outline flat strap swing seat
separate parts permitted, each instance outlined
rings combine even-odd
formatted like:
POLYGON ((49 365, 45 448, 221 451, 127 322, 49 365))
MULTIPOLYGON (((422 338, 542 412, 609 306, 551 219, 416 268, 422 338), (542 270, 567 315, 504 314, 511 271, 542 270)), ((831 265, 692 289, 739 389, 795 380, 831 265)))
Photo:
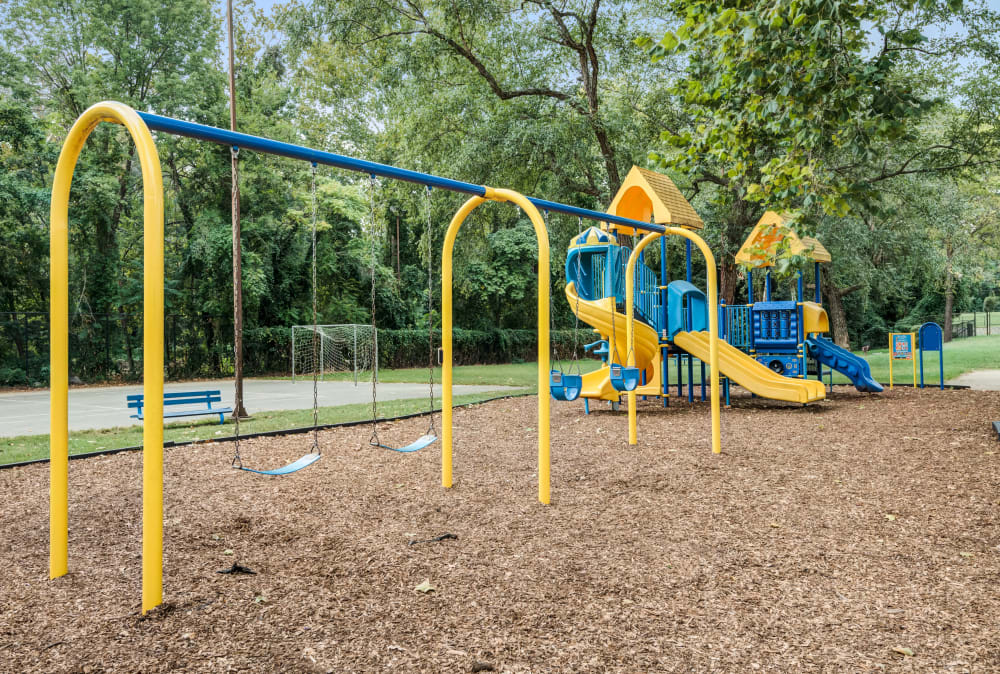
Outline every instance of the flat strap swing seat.
POLYGON ((438 438, 432 434, 425 434, 413 442, 405 446, 397 448, 381 443, 375 436, 370 443, 371 446, 385 449, 401 453, 410 453, 418 451, 434 443, 438 438))
POLYGON ((321 458, 321 454, 317 453, 311 453, 305 455, 297 460, 280 468, 269 470, 260 470, 246 467, 242 465, 236 465, 234 462, 234 467, 241 470, 262 475, 275 476, 279 476, 291 474, 303 469, 316 462, 321 458))

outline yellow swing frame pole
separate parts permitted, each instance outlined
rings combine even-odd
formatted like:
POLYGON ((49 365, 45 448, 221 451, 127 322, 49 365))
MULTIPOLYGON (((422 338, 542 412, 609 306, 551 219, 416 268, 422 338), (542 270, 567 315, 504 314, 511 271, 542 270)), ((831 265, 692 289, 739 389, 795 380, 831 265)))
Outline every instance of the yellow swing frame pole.
POLYGON ((538 366, 538 500, 544 504, 550 504, 550 397, 548 393, 548 379, 550 367, 550 336, 549 331, 550 309, 550 262, 549 243, 544 221, 537 209, 528 199, 516 191, 485 187, 485 196, 469 198, 456 213, 450 223, 444 239, 442 254, 442 444, 442 485, 449 489, 453 483, 453 334, 453 248, 459 230, 469 214, 486 201, 510 202, 520 207, 532 222, 538 242, 538 282, 537 305, 538 366))
POLYGON ((125 125, 135 144, 143 178, 144 224, 143 363, 144 421, 143 434, 143 533, 142 556, 142 612, 146 612, 162 603, 163 467, 163 418, 164 204, 160 163, 153 139, 145 123, 131 107, 116 102, 100 102, 87 109, 72 126, 62 147, 55 172, 50 209, 50 549, 49 570, 51 579, 68 573, 68 331, 69 327, 68 274, 68 208, 72 178, 79 155, 90 133, 103 121, 125 125))
MULTIPOLYGON (((719 378, 717 266, 711 250, 702 238, 690 231, 675 227, 667 227, 662 234, 652 233, 645 236, 630 254, 626 269, 626 305, 627 317, 626 332, 628 348, 628 366, 635 367, 634 340, 634 301, 635 271, 640 252, 649 244, 662 236, 675 235, 694 242, 705 257, 708 294, 708 312, 710 341, 709 346, 710 383, 711 387, 711 425, 712 451, 716 454, 721 453, 721 422, 719 378)), ((637 445, 637 396, 634 390, 627 393, 628 407, 629 445, 637 445)))

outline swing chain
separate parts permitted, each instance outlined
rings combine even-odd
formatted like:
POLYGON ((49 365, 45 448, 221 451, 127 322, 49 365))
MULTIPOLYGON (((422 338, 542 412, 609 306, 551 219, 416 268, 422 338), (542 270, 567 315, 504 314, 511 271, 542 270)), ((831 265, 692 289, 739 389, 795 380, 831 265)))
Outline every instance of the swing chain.
MULTIPOLYGON (((555 333, 554 300, 551 285, 551 273, 550 278, 546 280, 550 287, 549 296, 550 332, 550 342, 552 333, 555 333)), ((560 356, 559 341, 557 339, 552 347, 552 351, 558 363, 560 373, 563 369, 563 364, 560 356)), ((551 238, 549 231, 549 213, 548 209, 543 209, 543 221, 547 237, 551 238)))
POLYGON ((371 312, 371 324, 373 335, 372 349, 373 359, 372 386, 372 430, 369 442, 370 446, 381 446, 377 431, 377 392, 376 388, 378 366, 377 361, 376 288, 377 226, 375 208, 375 196, 377 185, 377 180, 375 175, 371 173, 369 181, 369 225, 371 268, 371 290, 370 294, 371 312))
POLYGON ((322 366, 317 360, 318 317, 317 308, 317 185, 316 181, 317 165, 314 161, 311 166, 311 190, 312 212, 311 244, 312 252, 312 306, 313 328, 312 334, 313 386, 313 442, 312 449, 317 454, 321 453, 318 441, 318 369, 317 365, 322 366))
MULTIPOLYGON (((232 192, 231 201, 231 207, 236 217, 239 218, 239 173, 238 169, 239 147, 234 145, 230 147, 232 163, 232 177, 231 188, 232 192)), ((242 469, 243 465, 240 453, 240 409, 241 405, 236 405, 237 409, 233 415, 235 426, 234 457, 230 465, 242 469)), ((234 338, 234 361, 237 355, 236 352, 236 341, 234 338)))
POLYGON ((425 192, 425 200, 427 221, 426 226, 428 265, 428 334, 429 338, 428 367, 429 399, 429 416, 428 435, 437 435, 434 419, 434 336, 433 303, 433 239, 431 187, 427 186, 425 192))
MULTIPOLYGON (((576 289, 576 296, 575 321, 573 335, 573 353, 570 368, 570 374, 575 363, 578 374, 582 376, 582 371, 578 356, 579 342, 579 338, 578 333, 579 329, 580 290, 578 286, 576 289)), ((577 284, 579 284, 582 274, 582 267, 581 256, 578 252, 576 255, 577 279, 577 284)), ((582 235, 582 216, 578 216, 578 233, 577 242, 582 235)))

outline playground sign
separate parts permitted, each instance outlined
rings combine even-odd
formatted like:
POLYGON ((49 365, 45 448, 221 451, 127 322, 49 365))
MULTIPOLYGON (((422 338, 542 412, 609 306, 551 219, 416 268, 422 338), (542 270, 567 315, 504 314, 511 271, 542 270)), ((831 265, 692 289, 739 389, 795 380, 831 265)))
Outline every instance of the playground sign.
POLYGON ((889 335, 891 352, 889 373, 890 385, 890 391, 893 387, 893 363, 897 360, 908 360, 912 362, 913 370, 913 387, 917 387, 916 359, 914 357, 914 346, 916 342, 916 334, 912 332, 907 333, 890 333, 889 335))

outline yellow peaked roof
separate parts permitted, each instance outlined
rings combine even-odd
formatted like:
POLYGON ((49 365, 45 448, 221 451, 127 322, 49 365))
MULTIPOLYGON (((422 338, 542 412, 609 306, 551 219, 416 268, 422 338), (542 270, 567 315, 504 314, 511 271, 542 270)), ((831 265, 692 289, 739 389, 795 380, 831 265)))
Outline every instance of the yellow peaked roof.
POLYGON ((803 255, 817 262, 832 262, 832 256, 819 241, 812 237, 800 237, 791 229, 778 230, 775 226, 785 226, 789 221, 788 217, 768 210, 761 218, 735 256, 736 263, 753 266, 772 266, 772 263, 766 260, 773 256, 779 243, 783 240, 787 241, 791 254, 803 255))
MULTIPOLYGON (((626 177, 606 212, 610 214, 646 222, 679 226, 691 229, 700 229, 704 227, 704 223, 670 178, 664 175, 633 166, 626 177)), ((616 226, 619 232, 629 234, 636 233, 633 228, 616 226)))

